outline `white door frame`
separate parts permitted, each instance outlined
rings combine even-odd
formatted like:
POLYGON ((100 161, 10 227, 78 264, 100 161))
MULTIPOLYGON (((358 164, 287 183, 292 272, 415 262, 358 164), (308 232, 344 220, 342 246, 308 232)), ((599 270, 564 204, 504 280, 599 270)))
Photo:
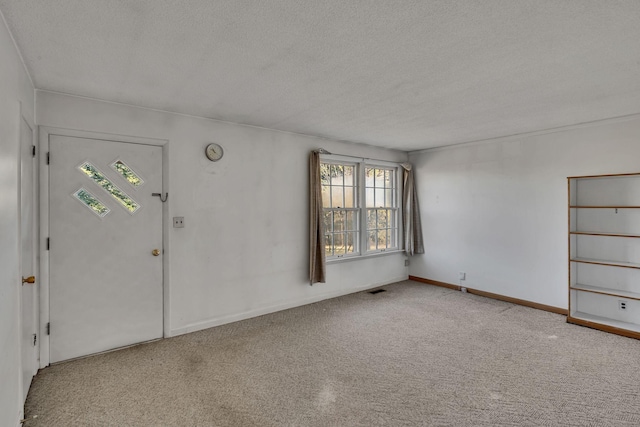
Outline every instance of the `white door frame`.
MULTIPOLYGON (((50 320, 49 300, 50 296, 49 289, 49 252, 47 248, 47 239, 50 234, 49 227, 49 174, 47 160, 50 136, 56 135, 61 136, 139 144, 152 145, 162 147, 162 184, 163 192, 169 193, 168 164, 168 140, 138 137, 60 128, 40 126, 39 130, 40 210, 40 231, 39 236, 40 258, 40 321, 39 325, 40 347, 40 369, 50 365, 50 338, 47 332, 47 325, 50 320)), ((163 337, 168 337, 170 333, 170 300, 169 283, 170 238, 169 203, 163 203, 162 210, 162 234, 164 254, 162 258, 163 266, 163 337)))
MULTIPOLYGON (((37 212, 38 194, 38 169, 37 164, 34 164, 33 196, 32 201, 35 213, 32 228, 34 243, 32 255, 32 264, 34 269, 33 273, 36 277, 35 288, 35 299, 33 308, 36 325, 39 325, 39 311, 38 307, 40 282, 38 257, 39 249, 37 245, 38 239, 38 228, 37 224, 38 220, 37 212)), ((18 189, 19 199, 18 204, 19 256, 19 271, 18 286, 23 286, 19 280, 22 278, 23 271, 22 233, 22 154, 22 147, 21 122, 19 122, 19 158, 18 189)), ((24 359, 22 352, 22 334, 23 322, 22 291, 19 287, 18 316, 18 324, 20 340, 18 343, 20 350, 20 378, 19 382, 20 408, 20 416, 23 417, 23 412, 24 402, 22 398, 24 391, 22 374, 24 359)), ((27 115, 21 101, 20 103, 20 121, 24 121, 31 130, 31 144, 36 147, 36 136, 37 130, 33 118, 27 115)), ((38 333, 36 344, 38 350, 40 345, 40 334, 38 333)), ((36 150, 36 160, 38 153, 36 150)))

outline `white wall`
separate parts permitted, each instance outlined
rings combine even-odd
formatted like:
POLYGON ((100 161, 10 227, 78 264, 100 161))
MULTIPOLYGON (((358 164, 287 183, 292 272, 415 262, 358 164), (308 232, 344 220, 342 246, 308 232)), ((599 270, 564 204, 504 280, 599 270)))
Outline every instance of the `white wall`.
POLYGON ((329 265, 327 269, 328 283, 308 285, 307 212, 308 153, 311 149, 322 147, 337 154, 355 155, 391 161, 407 161, 406 153, 279 132, 46 92, 37 91, 38 125, 168 140, 169 186, 169 217, 185 216, 185 229, 169 229, 166 240, 170 290, 170 335, 187 332, 400 280, 406 279, 408 270, 404 265, 404 254, 396 254, 329 265), (204 147, 209 142, 220 142, 225 150, 225 157, 215 164, 204 158, 204 147))
POLYGON ((567 278, 567 176, 632 172, 640 172, 640 116, 631 120, 615 120, 549 133, 534 134, 517 138, 508 138, 410 154, 410 161, 415 164, 422 216, 426 254, 411 258, 410 275, 455 284, 461 283, 468 287, 566 309, 568 303, 567 278), (458 272, 467 272, 467 280, 459 283, 458 272))
POLYGON ((21 107, 23 116, 33 119, 33 87, 19 57, 3 19, 0 14, 0 426, 17 426, 21 415, 21 403, 20 386, 21 376, 20 353, 20 302, 19 233, 19 165, 20 142, 19 138, 21 107))

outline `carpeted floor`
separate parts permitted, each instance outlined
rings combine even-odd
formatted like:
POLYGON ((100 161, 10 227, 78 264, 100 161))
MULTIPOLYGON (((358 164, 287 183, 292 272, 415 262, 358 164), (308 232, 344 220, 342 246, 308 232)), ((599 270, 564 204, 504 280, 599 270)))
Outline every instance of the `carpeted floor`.
POLYGON ((37 374, 26 402, 26 426, 412 426, 640 426, 640 341, 567 324, 563 316, 433 286, 408 281, 382 287, 388 291, 374 295, 363 292, 165 340, 48 367, 37 374))

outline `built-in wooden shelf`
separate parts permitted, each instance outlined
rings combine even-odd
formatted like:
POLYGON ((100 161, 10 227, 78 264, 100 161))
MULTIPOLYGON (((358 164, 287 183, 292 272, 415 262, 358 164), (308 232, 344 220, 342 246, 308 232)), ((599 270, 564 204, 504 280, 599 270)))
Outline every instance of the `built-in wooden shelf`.
POLYGON ((608 266, 629 268, 640 269, 640 264, 638 263, 624 262, 620 262, 604 260, 593 259, 585 258, 573 258, 569 260, 572 262, 586 263, 588 264, 603 265, 608 266))
POLYGON ((571 205, 568 207, 572 208, 581 209, 640 209, 640 206, 636 206, 622 205, 615 206, 593 205, 571 205))
POLYGON ((632 323, 625 322, 590 314, 582 312, 574 312, 569 316, 568 321, 574 323, 584 324, 585 323, 573 322, 571 320, 580 320, 584 321, 588 323, 592 322, 595 324, 593 325, 586 324, 585 326, 592 326, 603 325, 618 329, 626 330, 631 331, 636 333, 634 334, 640 334, 640 325, 632 323))
POLYGON ((582 231, 571 231, 570 234, 575 235, 581 235, 602 236, 617 237, 621 237, 640 238, 640 234, 624 233, 604 232, 582 231))
POLYGON ((603 287, 588 285, 580 284, 576 284, 572 286, 571 285, 570 289, 580 291, 589 292, 618 297, 637 300, 640 300, 640 293, 622 290, 612 289, 603 287))
POLYGON ((568 250, 569 270, 568 285, 569 309, 568 322, 630 337, 640 339, 640 258, 632 255, 640 252, 640 177, 640 173, 577 176, 568 178, 568 250), (603 269, 587 268, 587 264, 608 267, 603 269), (599 286, 583 284, 596 282, 599 286), (624 304, 620 304, 620 300, 629 300, 624 304), (590 238, 578 236, 595 236, 590 238), (579 256, 586 255, 593 258, 579 256))

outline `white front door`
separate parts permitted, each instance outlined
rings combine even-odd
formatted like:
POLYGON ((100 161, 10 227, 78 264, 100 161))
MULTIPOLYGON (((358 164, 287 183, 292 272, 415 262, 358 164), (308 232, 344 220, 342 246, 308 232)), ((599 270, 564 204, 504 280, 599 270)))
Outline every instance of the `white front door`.
POLYGON ((163 328, 162 247, 162 201, 151 193, 162 193, 162 147, 92 139, 50 135, 49 194, 50 230, 50 359, 51 363, 122 347, 162 337, 163 328))
POLYGON ((21 268, 23 280, 21 287, 21 350, 23 403, 26 398, 32 379, 37 371, 37 366, 36 317, 37 313, 36 292, 37 282, 34 281, 36 272, 35 251, 35 211, 36 207, 35 200, 35 171, 33 151, 33 131, 25 120, 21 118, 20 138, 21 142, 21 268))

